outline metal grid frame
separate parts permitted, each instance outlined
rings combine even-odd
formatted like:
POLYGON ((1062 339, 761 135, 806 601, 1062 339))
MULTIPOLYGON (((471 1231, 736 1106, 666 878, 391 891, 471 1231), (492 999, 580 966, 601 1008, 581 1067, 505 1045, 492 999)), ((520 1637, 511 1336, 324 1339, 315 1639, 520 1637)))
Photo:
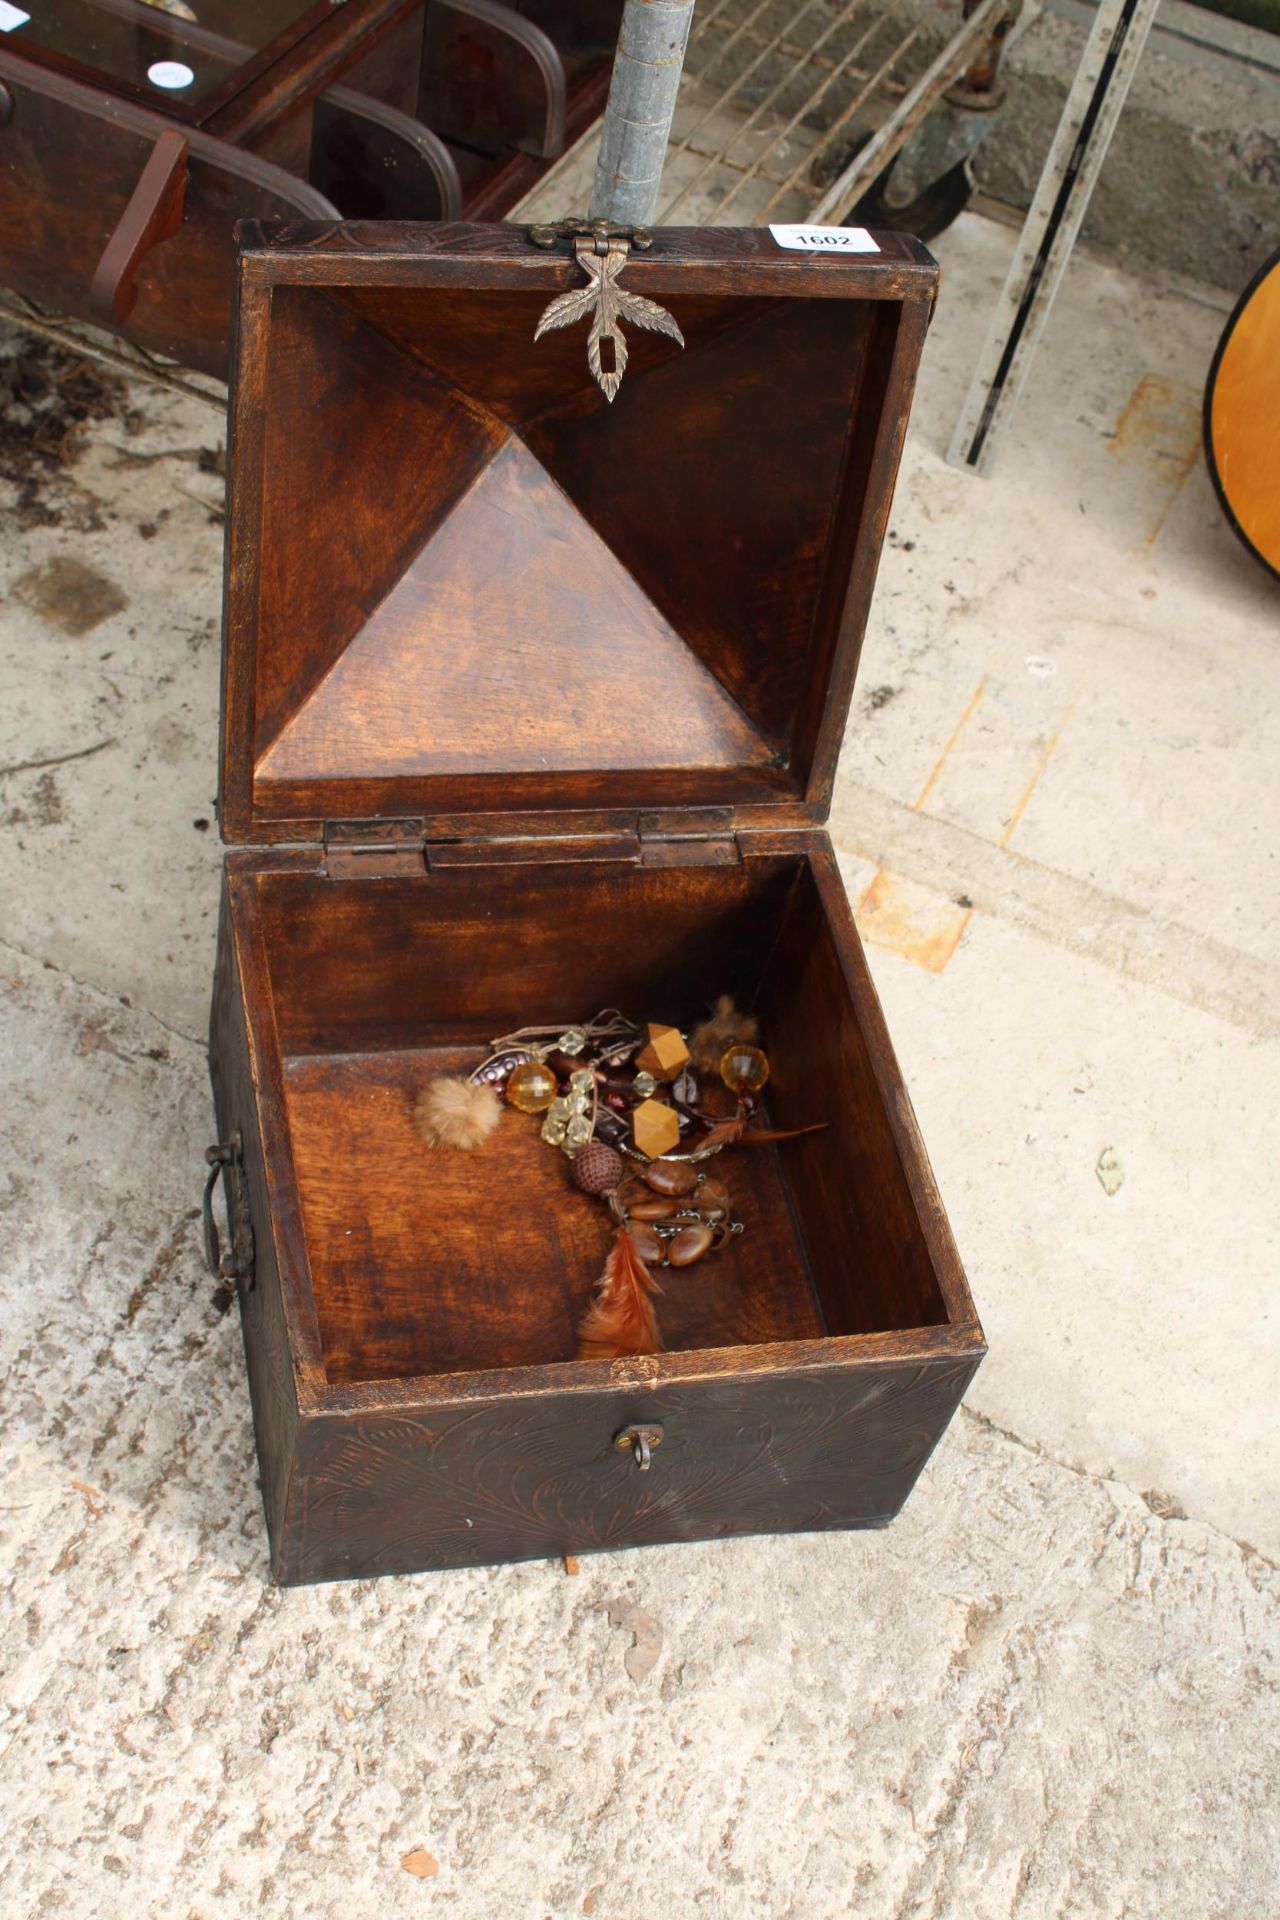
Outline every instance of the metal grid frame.
POLYGON ((695 112, 669 144, 665 188, 657 221, 677 224, 693 196, 727 172, 728 183, 716 198, 716 222, 735 211, 757 224, 784 217, 786 200, 805 199, 808 220, 837 221, 845 217, 1009 10, 1009 0, 982 0, 955 22, 941 49, 913 82, 903 70, 917 43, 957 8, 943 0, 911 15, 906 0, 803 0, 776 28, 777 0, 716 0, 695 22, 687 56, 682 104, 695 112), (824 186, 814 186, 815 173, 850 143, 855 124, 868 108, 877 118, 870 136, 824 186), (753 185, 765 195, 746 214, 738 203, 753 185), (780 61, 785 66, 781 79, 766 78, 780 61), (688 155, 695 164, 692 173, 678 164, 688 155), (812 79, 795 98, 806 68, 812 79), (899 15, 905 15, 895 36, 889 33, 899 15), (800 157, 790 157, 800 135, 800 157))

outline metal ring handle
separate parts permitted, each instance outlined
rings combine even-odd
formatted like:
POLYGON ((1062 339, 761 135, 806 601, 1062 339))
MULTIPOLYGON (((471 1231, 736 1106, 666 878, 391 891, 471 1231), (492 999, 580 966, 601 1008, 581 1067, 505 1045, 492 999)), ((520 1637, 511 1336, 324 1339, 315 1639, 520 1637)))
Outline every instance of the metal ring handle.
POLYGON ((209 1169, 202 1195, 202 1216, 205 1259, 210 1273, 215 1279, 237 1287, 243 1281, 246 1293, 254 1289, 254 1239, 247 1199, 240 1177, 243 1167, 241 1140, 237 1132, 229 1141, 217 1143, 205 1152, 209 1169), (221 1176, 229 1242, 228 1252, 223 1252, 214 1210, 213 1195, 221 1176))
POLYGON ((647 1472, 650 1468, 653 1449, 660 1445, 664 1437, 664 1427, 655 1423, 627 1426, 614 1436, 613 1447, 620 1452, 631 1452, 640 1471, 647 1472))
MULTIPOLYGON (((207 1149, 205 1157, 210 1170, 204 1184, 202 1199, 203 1238, 206 1264, 212 1277, 219 1279, 224 1277, 222 1270, 220 1237, 214 1213, 213 1198, 215 1188, 234 1156, 234 1147, 218 1144, 207 1149)), ((224 1203, 230 1220, 230 1196, 224 1191, 224 1203)))

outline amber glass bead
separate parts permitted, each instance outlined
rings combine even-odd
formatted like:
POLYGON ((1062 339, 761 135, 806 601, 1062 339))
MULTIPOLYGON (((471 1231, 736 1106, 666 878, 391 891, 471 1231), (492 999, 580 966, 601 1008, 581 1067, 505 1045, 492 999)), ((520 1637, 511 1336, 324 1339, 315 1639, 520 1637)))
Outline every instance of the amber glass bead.
POLYGON ((764 1086, 770 1077, 770 1069, 768 1059, 762 1050, 753 1046, 741 1044, 727 1050, 721 1059, 720 1075, 726 1086, 735 1093, 756 1092, 764 1086))
POLYGON ((517 1067, 512 1073, 507 1083, 506 1100, 521 1111, 532 1114, 547 1111, 557 1094, 558 1086, 556 1076, 550 1068, 540 1062, 532 1061, 517 1067))

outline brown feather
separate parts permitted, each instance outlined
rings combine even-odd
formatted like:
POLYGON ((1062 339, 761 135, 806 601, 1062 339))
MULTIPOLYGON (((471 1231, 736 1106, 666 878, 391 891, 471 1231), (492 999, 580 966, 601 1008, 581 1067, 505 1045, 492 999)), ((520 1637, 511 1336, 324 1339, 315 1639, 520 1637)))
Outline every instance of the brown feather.
POLYGON ((700 1152, 712 1148, 733 1145, 741 1140, 747 1125, 747 1117, 740 1112, 718 1124, 696 1144, 700 1152))
POLYGON ((694 1029, 689 1042, 690 1057, 694 1065, 705 1073, 711 1074, 716 1072, 725 1053, 732 1047, 755 1043, 759 1025, 754 1015, 739 1011, 730 995, 721 995, 717 1000, 713 1014, 694 1029))
POLYGON ((739 1144, 754 1145, 785 1141, 826 1129, 829 1122, 819 1122, 796 1128, 784 1129, 746 1129, 739 1137, 739 1144))
POLYGON ((791 1129, 751 1129, 746 1115, 739 1113, 715 1127, 697 1143, 700 1152, 712 1147, 725 1147, 737 1144, 756 1145, 788 1140, 826 1128, 829 1123, 822 1122, 791 1129))
POLYGON ((652 1297, 661 1290, 649 1269, 641 1261, 628 1230, 620 1228, 595 1294, 579 1326, 576 1359, 604 1359, 660 1352, 664 1349, 658 1328, 652 1297))

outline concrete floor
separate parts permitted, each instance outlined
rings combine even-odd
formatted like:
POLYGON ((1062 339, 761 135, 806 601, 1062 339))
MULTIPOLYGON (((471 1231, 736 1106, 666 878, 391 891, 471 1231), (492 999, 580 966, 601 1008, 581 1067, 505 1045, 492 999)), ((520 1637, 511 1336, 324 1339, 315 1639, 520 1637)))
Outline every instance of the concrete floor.
POLYGON ((0 850, 6 1400, 0 1430, 4 1675, 0 1699, 1 1913, 105 1920, 452 1915, 936 1920, 1263 1920, 1280 1906, 1277 1769, 1277 1261, 1276 590, 1222 525, 1198 453, 1198 395, 1225 304, 1216 296, 1077 259, 995 479, 965 479, 940 459, 1013 237, 970 215, 941 244, 946 271, 843 762, 832 832, 993 1352, 901 1521, 885 1534, 723 1543, 549 1564, 281 1593, 269 1588, 236 1318, 217 1316, 199 1260, 196 1200, 211 1123, 202 1044, 220 852, 212 820, 221 542, 214 409, 143 385, 112 391, 54 361, 57 406, 99 411, 70 442, 38 396, 49 461, 21 469, 23 407, 1 410, 0 850))

